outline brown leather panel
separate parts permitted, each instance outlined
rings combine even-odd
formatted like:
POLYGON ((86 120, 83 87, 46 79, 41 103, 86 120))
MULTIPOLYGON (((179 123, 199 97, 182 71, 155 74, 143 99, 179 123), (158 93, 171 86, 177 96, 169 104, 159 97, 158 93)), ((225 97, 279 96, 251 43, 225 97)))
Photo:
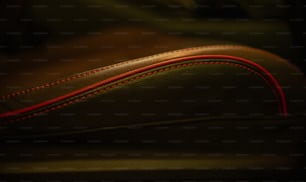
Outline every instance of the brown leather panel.
POLYGON ((182 39, 177 37, 154 31, 150 29, 130 27, 117 27, 109 29, 101 30, 101 34, 95 35, 91 35, 62 42, 55 42, 47 44, 45 48, 32 52, 24 53, 8 57, 0 57, 0 88, 1 86, 0 95, 6 94, 23 89, 29 88, 49 81, 53 81, 73 74, 78 73, 99 67, 108 65, 158 53, 181 48, 197 46, 210 41, 199 41, 193 38, 187 39, 182 39))
POLYGON ((165 53, 160 54, 138 59, 120 63, 116 65, 111 65, 108 67, 102 68, 77 75, 46 84, 42 87, 26 90, 24 93, 19 91, 11 95, 4 96, 3 99, 5 100, 6 106, 9 110, 18 109, 25 107, 54 98, 89 85, 113 76, 145 66, 156 63, 175 58, 194 55, 209 55, 213 54, 222 55, 228 55, 241 57, 249 59, 261 65, 273 74, 280 83, 286 90, 285 94, 288 98, 290 102, 297 100, 303 100, 302 94, 296 94, 296 92, 302 92, 304 85, 303 75, 296 68, 284 60, 272 54, 260 50, 247 47, 228 45, 216 45, 214 46, 209 46, 199 47, 165 53))
POLYGON ((10 122, 9 125, 3 125, 4 129, 1 133, 7 136, 22 136, 45 135, 63 134, 78 132, 84 132, 109 128, 150 125, 171 124, 185 122, 189 123, 198 122, 204 122, 216 119, 229 119, 234 118, 239 120, 245 117, 277 117, 279 112, 278 107, 278 103, 275 96, 261 78, 247 70, 234 66, 223 64, 208 64, 206 65, 198 65, 156 73, 156 74, 135 80, 89 97, 73 104, 63 105, 58 108, 30 118, 21 119, 10 122), (252 80, 252 82, 245 81, 252 80))

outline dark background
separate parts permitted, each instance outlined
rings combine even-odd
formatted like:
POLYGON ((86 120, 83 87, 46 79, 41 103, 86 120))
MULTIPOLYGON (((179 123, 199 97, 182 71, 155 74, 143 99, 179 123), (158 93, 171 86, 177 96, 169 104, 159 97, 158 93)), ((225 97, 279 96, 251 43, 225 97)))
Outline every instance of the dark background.
MULTIPOLYGON (((3 62, 7 57, 23 59, 27 57, 21 52, 31 52, 38 55, 39 50, 46 49, 50 43, 60 45, 76 39, 89 37, 95 35, 101 35, 107 30, 115 32, 131 32, 143 29, 143 31, 163 33, 169 37, 188 39, 195 39, 206 42, 210 40, 242 44, 264 49, 275 53, 287 59, 298 66, 305 72, 305 32, 304 11, 306 7, 305 3, 301 0, 292 1, 286 0, 189 0, 144 1, 138 0, 131 1, 123 0, 109 1, 87 0, 66 0, 62 1, 56 0, 0 0, 0 54, 3 62), (137 30, 132 29, 137 26, 137 30)), ((109 39, 100 41, 101 45, 109 45, 114 37, 108 35, 109 39)), ((155 41, 162 45, 166 40, 156 37, 155 41)), ((126 35, 132 40, 138 35, 126 35)), ((127 48, 135 42, 124 43, 127 48)), ((121 49, 118 54, 125 54, 121 49)), ((85 41, 85 45, 93 44, 85 41)), ((115 46, 113 51, 117 51, 115 46)), ((134 57, 138 57, 137 52, 134 57)))

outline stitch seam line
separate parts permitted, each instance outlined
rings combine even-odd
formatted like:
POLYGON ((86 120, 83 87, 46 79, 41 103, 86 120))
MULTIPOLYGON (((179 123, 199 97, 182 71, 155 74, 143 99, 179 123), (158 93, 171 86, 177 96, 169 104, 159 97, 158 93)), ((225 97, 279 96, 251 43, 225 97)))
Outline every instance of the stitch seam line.
POLYGON ((64 107, 64 106, 72 104, 79 101, 98 94, 103 93, 113 88, 115 88, 123 84, 124 84, 149 76, 160 72, 164 72, 170 70, 178 68, 190 66, 198 64, 224 64, 231 65, 242 68, 251 72, 262 78, 272 91, 273 93, 279 101, 279 110, 285 114, 285 111, 282 111, 282 104, 277 93, 273 88, 273 87, 269 81, 259 73, 250 68, 236 63, 228 62, 207 61, 205 62, 181 63, 178 65, 171 65, 165 68, 160 68, 159 67, 157 71, 151 70, 147 71, 147 73, 138 73, 141 74, 140 76, 134 75, 133 78, 127 78, 117 81, 119 83, 111 83, 111 85, 104 85, 105 88, 97 88, 81 95, 79 95, 67 99, 62 102, 55 103, 47 106, 48 108, 44 107, 39 109, 44 111, 40 111, 34 110, 34 113, 27 113, 28 115, 21 118, 18 118, 10 121, 18 121, 30 118, 44 113, 64 107))
POLYGON ((210 64, 229 65, 241 68, 251 72, 260 77, 264 80, 267 85, 271 88, 270 83, 259 73, 245 66, 236 63, 222 62, 212 61, 208 61, 210 62, 200 62, 188 63, 176 65, 168 66, 168 67, 155 70, 156 71, 152 70, 142 74, 133 76, 132 78, 127 78, 114 83, 112 83, 101 88, 96 88, 96 89, 78 96, 73 97, 61 102, 62 103, 56 103, 46 108, 42 108, 41 110, 30 113, 23 117, 3 123, 4 124, 8 124, 12 122, 15 122, 24 120, 29 119, 33 117, 38 116, 51 111, 63 108, 64 107, 81 101, 94 96, 101 94, 125 84, 133 82, 143 78, 151 76, 158 73, 165 72, 179 68, 187 67, 196 65, 201 64, 210 64))
POLYGON ((39 86, 34 87, 18 91, 2 96, 1 95, 1 100, 7 100, 13 97, 14 97, 27 94, 33 92, 48 88, 71 81, 88 76, 92 75, 93 74, 123 65, 124 65, 137 62, 144 59, 151 59, 155 57, 181 52, 185 52, 194 50, 198 50, 206 48, 241 48, 246 49, 253 52, 259 52, 264 53, 270 56, 272 56, 278 59, 282 59, 281 58, 271 53, 261 50, 249 47, 236 45, 212 45, 210 46, 204 46, 189 48, 182 49, 171 51, 166 52, 145 57, 119 63, 87 71, 74 75, 58 80, 39 85, 39 86))
MULTIPOLYGON (((66 98, 64 101, 67 103, 62 104, 59 106, 53 106, 55 105, 60 103, 61 102, 52 103, 51 102, 49 106, 48 104, 43 108, 42 106, 43 112, 47 112, 54 109, 55 108, 60 108, 69 104, 71 104, 88 97, 94 95, 98 92, 99 93, 100 93, 106 90, 104 89, 103 88, 101 92, 101 86, 98 91, 94 91, 95 94, 92 94, 93 90, 89 90, 91 93, 84 93, 88 96, 83 96, 77 95, 75 96, 79 98, 67 102, 67 101, 74 97, 66 98), (49 107, 54 107, 50 108, 46 109, 46 106, 49 107)), ((279 99, 281 113, 282 111, 285 116, 286 114, 286 110, 282 110, 287 107, 285 107, 281 106, 286 103, 282 103, 281 98, 283 98, 276 93, 278 92, 274 90, 272 85, 271 84, 264 76, 259 73, 248 67, 243 66, 239 64, 230 62, 222 62, 222 64, 234 65, 245 69, 261 77, 271 89, 276 97, 279 99)), ((131 79, 128 79, 128 81, 120 80, 119 85, 127 83, 136 79, 140 78, 160 72, 168 71, 170 69, 168 68, 159 68, 159 71, 149 70, 149 74, 141 72, 139 73, 143 75, 141 76, 135 76, 131 79)), ((184 63, 184 62, 180 64, 182 65, 169 65, 173 67, 171 69, 179 68, 184 66, 188 66, 195 65, 195 63, 184 63)), ((220 60, 219 62, 213 61, 209 62, 205 61, 207 62, 200 62, 196 64, 202 63, 200 64, 221 64, 220 60)), ((113 85, 109 86, 107 90, 109 90, 109 88, 119 87, 113 84, 115 83, 110 83, 113 85)), ((1 113, 2 118, 6 116, 7 117, 11 116, 9 115, 5 115, 6 113, 2 114, 1 113)), ((35 117, 38 113, 34 114, 30 114, 35 117)), ((200 56, 192 56, 197 58, 200 56)), ((20 115, 18 114, 12 114, 15 115, 20 115)), ((41 114, 42 112, 37 112, 40 113, 41 114)), ((21 119, 17 119, 15 120, 19 120, 21 119)), ((37 108, 40 109, 42 109, 41 108, 37 108)), ((187 60, 189 59, 188 57, 187 60)), ((103 85, 106 86, 108 85, 103 85)))

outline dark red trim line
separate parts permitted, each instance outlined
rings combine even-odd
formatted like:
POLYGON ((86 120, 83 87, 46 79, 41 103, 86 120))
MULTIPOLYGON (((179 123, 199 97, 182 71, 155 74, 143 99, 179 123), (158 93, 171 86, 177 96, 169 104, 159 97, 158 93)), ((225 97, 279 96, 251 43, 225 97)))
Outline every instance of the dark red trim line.
MULTIPOLYGON (((228 49, 228 48, 236 50, 242 50, 242 49, 248 52, 251 52, 268 56, 273 57, 276 61, 285 62, 283 59, 271 53, 261 50, 249 47, 234 45, 212 45, 210 46, 205 46, 189 48, 171 51, 163 53, 153 55, 128 61, 123 62, 110 65, 101 67, 96 69, 94 69, 77 74, 61 79, 50 82, 45 83, 34 87, 10 93, 6 95, 1 96, 0 100, 7 100, 12 98, 13 97, 28 94, 32 92, 35 92, 44 89, 50 88, 50 87, 65 83, 66 82, 75 80, 79 78, 81 78, 106 70, 122 65, 125 65, 139 61, 141 59, 146 59, 156 57, 162 55, 166 55, 176 53, 185 53, 192 50, 201 50, 204 48, 209 50, 210 49, 228 49)), ((294 66, 292 65, 287 65, 292 67, 294 66)))
POLYGON ((283 91, 280 85, 270 72, 260 65, 256 63, 246 59, 238 57, 233 56, 219 55, 199 55, 195 56, 192 56, 174 59, 154 64, 124 73, 118 75, 88 86, 61 96, 27 107, 17 110, 0 114, 0 119, 19 115, 36 110, 43 107, 53 104, 78 95, 91 90, 102 86, 128 77, 145 71, 160 67, 171 64, 198 59, 228 59, 248 64, 256 68, 266 75, 271 82, 275 87, 280 97, 281 111, 284 116, 287 116, 288 113, 287 108, 286 99, 283 91))

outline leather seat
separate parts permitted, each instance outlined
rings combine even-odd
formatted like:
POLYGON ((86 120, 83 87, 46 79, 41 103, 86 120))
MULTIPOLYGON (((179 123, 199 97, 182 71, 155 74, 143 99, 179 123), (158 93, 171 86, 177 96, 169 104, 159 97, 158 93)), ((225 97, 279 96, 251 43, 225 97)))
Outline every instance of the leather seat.
POLYGON ((305 96, 304 92, 305 82, 303 75, 297 68, 273 54, 260 50, 248 47, 229 45, 213 45, 172 51, 110 65, 79 73, 53 81, 44 83, 30 88, 2 95, 1 120, 2 125, 9 124, 8 130, 14 130, 13 135, 44 135, 69 132, 81 132, 98 128, 134 125, 145 125, 166 122, 206 120, 210 118, 233 118, 238 119, 242 117, 282 117, 303 116, 305 105, 303 101, 305 96), (18 128, 33 126, 34 122, 36 126, 29 130, 18 130, 18 128), (60 126, 58 130, 49 130, 49 126, 60 126))
POLYGON ((259 175, 268 176, 280 168, 289 168, 290 170, 280 175, 296 176, 295 170, 300 169, 303 164, 299 158, 291 158, 292 154, 302 153, 304 120, 305 106, 305 78, 299 70, 284 59, 265 51, 249 47, 236 45, 208 45, 204 46, 186 48, 103 66, 9 93, 2 89, 1 106, 1 130, 2 150, 11 156, 2 160, 1 173, 12 177, 16 174, 33 179, 33 175, 54 177, 54 173, 61 176, 74 176, 96 174, 91 177, 107 176, 111 178, 135 174, 143 179, 153 179, 145 171, 149 170, 156 175, 166 175, 183 170, 183 175, 192 176, 194 171, 201 171, 202 177, 214 179, 213 175, 238 176, 256 167, 262 170, 259 175), (50 149, 68 155, 76 151, 87 154, 85 159, 78 156, 64 157, 65 162, 60 158, 45 157, 50 149), (27 147, 26 151, 34 155, 35 161, 17 160, 18 152, 25 144, 27 147), (194 154, 191 160, 188 156, 177 156, 176 152, 188 153, 190 149, 194 154), (93 148, 81 148, 79 146, 93 142, 93 148), (247 153, 248 158, 237 158, 237 153, 247 153), (170 157, 162 158, 156 154, 165 152, 170 157), (7 146, 11 140, 22 145, 7 146), (46 142, 46 145, 31 145, 35 142, 46 142), (264 153, 278 153, 267 158, 264 153), (231 173, 223 172, 229 168, 235 168, 231 173), (132 156, 137 153, 142 157, 136 159, 132 156), (109 158, 110 153, 116 153, 115 158, 109 158), (40 169, 41 164, 48 166, 48 168, 40 169), (12 170, 16 165, 21 166, 17 170, 12 170), (285 141, 290 141, 288 145, 284 145, 285 141), (218 153, 223 155, 210 156, 218 153), (128 164, 133 161, 133 167, 128 164))
POLYGON ((13 1, 0 3, 1 29, 0 46, 0 181, 40 181, 45 178, 51 181, 146 181, 171 181, 175 180, 194 181, 200 180, 219 181, 247 180, 286 181, 300 181, 304 179, 305 163, 305 77, 299 69, 305 70, 303 63, 303 2, 267 1, 262 2, 225 0, 212 1, 180 0, 158 1, 133 1, 118 0, 109 2, 86 0, 64 1, 13 1))

